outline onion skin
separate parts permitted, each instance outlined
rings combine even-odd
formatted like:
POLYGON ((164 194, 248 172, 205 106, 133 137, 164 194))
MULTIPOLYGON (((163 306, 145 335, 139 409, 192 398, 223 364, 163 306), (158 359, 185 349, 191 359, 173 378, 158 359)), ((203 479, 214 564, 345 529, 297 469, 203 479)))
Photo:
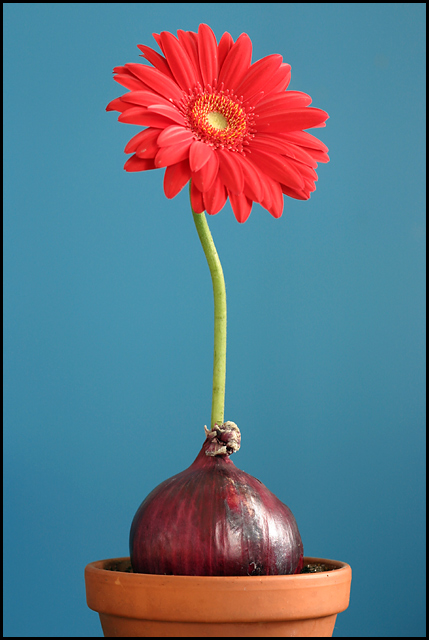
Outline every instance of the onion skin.
POLYGON ((238 440, 238 446, 231 444, 234 451, 240 446, 239 429, 232 423, 227 423, 210 431, 206 430, 207 437, 196 459, 189 468, 158 485, 146 498, 135 515, 130 532, 130 554, 133 571, 139 573, 172 575, 213 576, 278 575, 299 573, 303 565, 303 546, 295 519, 289 508, 284 504, 258 480, 236 467, 229 457, 231 452, 230 440, 238 440), (238 435, 226 425, 233 425, 238 435))

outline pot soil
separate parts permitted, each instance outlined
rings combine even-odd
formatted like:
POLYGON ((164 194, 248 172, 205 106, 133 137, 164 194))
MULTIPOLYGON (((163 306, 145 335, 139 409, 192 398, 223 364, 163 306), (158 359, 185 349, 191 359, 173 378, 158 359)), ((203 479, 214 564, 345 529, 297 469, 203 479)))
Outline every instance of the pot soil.
POLYGON ((315 558, 304 558, 304 571, 299 575, 226 577, 156 575, 132 573, 129 557, 90 562, 85 569, 87 603, 90 608, 98 612, 105 637, 332 637, 337 614, 348 608, 351 582, 351 567, 344 562, 315 558))

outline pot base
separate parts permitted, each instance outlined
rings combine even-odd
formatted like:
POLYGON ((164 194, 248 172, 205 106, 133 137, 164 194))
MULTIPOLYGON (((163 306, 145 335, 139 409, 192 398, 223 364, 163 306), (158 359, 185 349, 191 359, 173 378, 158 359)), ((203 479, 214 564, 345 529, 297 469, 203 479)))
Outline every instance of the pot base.
POLYGON ((129 557, 90 563, 85 570, 88 607, 98 612, 105 637, 332 637, 337 613, 346 609, 349 603, 351 568, 346 563, 316 558, 304 558, 304 564, 326 564, 331 570, 315 573, 281 576, 214 577, 196 576, 166 576, 128 573, 129 557))
POLYGON ((337 614, 314 620, 302 620, 282 622, 236 623, 189 623, 146 621, 140 621, 137 630, 136 619, 122 618, 119 627, 114 617, 99 613, 104 637, 332 637, 337 614))

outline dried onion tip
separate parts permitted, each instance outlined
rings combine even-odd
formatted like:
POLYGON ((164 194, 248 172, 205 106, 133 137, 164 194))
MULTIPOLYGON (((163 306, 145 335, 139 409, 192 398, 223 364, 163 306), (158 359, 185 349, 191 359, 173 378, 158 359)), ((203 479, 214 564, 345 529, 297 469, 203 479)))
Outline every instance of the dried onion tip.
POLYGON ((133 520, 130 533, 130 552, 133 571, 140 573, 178 575, 221 576, 278 575, 299 573, 303 565, 303 546, 295 519, 289 508, 284 504, 257 479, 238 469, 229 456, 240 447, 240 431, 234 423, 226 422, 206 431, 206 439, 196 459, 189 468, 158 485, 142 503, 133 520))

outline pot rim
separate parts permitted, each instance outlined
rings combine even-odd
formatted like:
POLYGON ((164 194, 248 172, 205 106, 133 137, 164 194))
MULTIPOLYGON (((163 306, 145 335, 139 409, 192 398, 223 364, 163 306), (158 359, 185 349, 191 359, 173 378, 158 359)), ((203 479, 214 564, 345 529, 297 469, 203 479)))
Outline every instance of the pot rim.
POLYGON ((185 621, 228 622, 253 621, 278 621, 286 619, 304 619, 321 617, 336 614, 346 609, 349 603, 351 576, 351 567, 347 563, 320 558, 304 557, 304 563, 324 563, 334 568, 330 571, 292 575, 264 576, 183 576, 128 573, 108 568, 115 565, 125 567, 129 562, 129 557, 95 561, 86 566, 85 573, 88 607, 100 613, 124 617, 154 620, 185 621))
POLYGON ((344 573, 351 571, 351 567, 345 562, 322 558, 304 556, 304 566, 307 564, 324 564, 330 567, 329 570, 320 572, 286 575, 241 576, 194 576, 172 575, 138 573, 130 572, 123 570, 130 564, 130 556, 97 561, 89 563, 85 568, 85 573, 90 572, 102 573, 111 578, 113 583, 115 574, 120 573, 122 578, 130 582, 145 582, 149 581, 156 582, 173 582, 186 584, 191 582, 200 581, 216 584, 220 582, 230 582, 245 581, 249 583, 258 581, 259 582, 268 583, 272 581, 294 581, 323 580, 328 575, 332 574, 332 571, 344 573), (111 568, 114 564, 118 567, 115 569, 111 568))

